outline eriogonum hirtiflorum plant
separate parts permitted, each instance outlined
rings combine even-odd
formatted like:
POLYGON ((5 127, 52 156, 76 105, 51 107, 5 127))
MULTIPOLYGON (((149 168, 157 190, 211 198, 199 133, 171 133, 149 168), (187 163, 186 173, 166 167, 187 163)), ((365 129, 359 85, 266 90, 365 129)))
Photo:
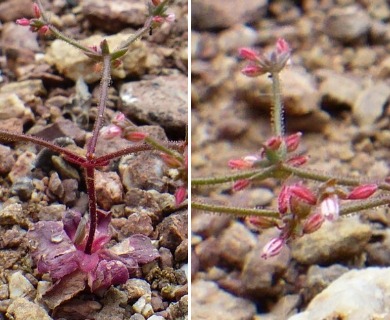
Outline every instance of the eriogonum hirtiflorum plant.
POLYGON ((207 211, 231 214, 246 217, 248 222, 259 229, 275 227, 280 230, 279 235, 271 240, 263 249, 262 257, 266 259, 279 254, 283 247, 295 238, 317 231, 325 221, 333 222, 343 215, 383 205, 390 205, 390 198, 384 191, 390 191, 390 185, 387 180, 377 181, 362 180, 357 178, 341 177, 308 169, 304 165, 308 162, 309 157, 299 152, 299 147, 303 134, 299 132, 288 134, 284 132, 282 95, 280 83, 280 73, 288 64, 291 57, 291 49, 288 43, 283 39, 278 39, 274 48, 266 53, 247 48, 239 49, 239 56, 249 63, 241 71, 245 76, 252 77, 268 75, 272 82, 273 102, 271 109, 271 123, 273 135, 264 142, 257 153, 245 155, 239 159, 231 159, 227 165, 236 172, 232 174, 220 177, 197 178, 192 180, 192 186, 197 187, 204 185, 210 185, 233 182, 232 191, 237 191, 250 187, 252 183, 268 179, 275 179, 281 181, 281 187, 277 200, 277 208, 272 209, 242 208, 212 205, 193 201, 192 208, 207 211))
MULTIPOLYGON (((29 27, 31 31, 44 35, 49 34, 79 49, 100 66, 101 77, 96 119, 93 125, 93 130, 84 147, 84 152, 78 153, 49 141, 50 137, 43 139, 29 135, 0 130, 0 141, 30 142, 50 150, 60 155, 66 161, 83 170, 88 196, 88 212, 82 213, 72 210, 68 210, 61 221, 44 221, 35 223, 28 233, 32 251, 32 256, 40 274, 47 273, 54 282, 53 289, 60 283, 65 292, 67 287, 63 283, 75 274, 84 281, 92 292, 101 292, 113 285, 125 283, 130 276, 134 275, 140 265, 153 261, 158 257, 158 251, 152 244, 150 239, 142 235, 134 235, 113 246, 107 246, 111 238, 109 233, 111 216, 110 212, 105 213, 98 208, 95 183, 95 170, 105 167, 113 160, 127 154, 153 150, 161 151, 164 162, 169 157, 177 161, 178 179, 182 179, 184 187, 187 178, 186 141, 156 141, 140 130, 121 114, 117 114, 111 125, 103 127, 103 122, 108 96, 108 90, 111 79, 111 68, 116 67, 124 55, 131 52, 132 43, 144 36, 148 35, 162 24, 174 21, 174 15, 167 13, 169 0, 154 0, 148 3, 149 14, 143 26, 115 49, 110 48, 106 39, 95 46, 89 47, 65 35, 52 25, 39 0, 33 3, 34 18, 30 19, 23 18, 16 21, 19 25, 29 27), (126 148, 100 156, 95 154, 97 142, 101 138, 110 139, 121 136, 132 142, 126 148)), ((177 191, 176 199, 178 204, 184 201, 185 193, 177 191)))

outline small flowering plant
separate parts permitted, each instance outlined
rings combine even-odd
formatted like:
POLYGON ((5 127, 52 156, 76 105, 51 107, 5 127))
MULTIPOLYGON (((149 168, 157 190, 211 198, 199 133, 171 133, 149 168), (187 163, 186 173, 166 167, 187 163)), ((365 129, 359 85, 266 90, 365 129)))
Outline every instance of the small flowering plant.
POLYGON ((65 211, 62 221, 41 221, 32 225, 27 235, 31 248, 32 257, 39 274, 48 274, 54 285, 49 289, 48 294, 54 290, 64 291, 64 298, 51 306, 54 308, 77 293, 83 291, 85 286, 93 293, 102 293, 112 285, 123 284, 132 276, 136 275, 141 265, 151 262, 160 256, 149 238, 143 235, 133 235, 117 244, 112 246, 110 231, 111 213, 100 210, 97 203, 95 174, 98 169, 108 166, 111 160, 116 159, 124 155, 152 150, 161 152, 161 157, 168 167, 177 169, 177 180, 181 181, 175 196, 177 205, 185 205, 187 173, 186 141, 157 141, 140 130, 120 113, 113 118, 111 124, 104 126, 103 120, 107 104, 111 70, 120 64, 120 59, 131 50, 131 44, 142 37, 149 34, 161 25, 174 20, 174 15, 167 13, 169 0, 153 0, 148 4, 149 12, 143 27, 112 51, 106 40, 95 46, 88 47, 63 34, 51 24, 41 2, 37 0, 33 4, 34 19, 21 18, 16 21, 18 25, 29 27, 31 31, 44 35, 50 34, 81 50, 84 54, 100 65, 101 76, 97 116, 90 137, 85 146, 83 155, 49 141, 30 135, 0 130, 0 141, 14 142, 29 142, 48 149, 58 154, 66 161, 83 170, 88 198, 88 210, 85 214, 72 210, 65 211), (95 153, 99 139, 113 139, 120 136, 129 140, 129 147, 100 156, 95 153), (75 277, 82 283, 76 291, 73 287, 72 281, 75 277), (68 295, 69 290, 75 293, 68 295))
POLYGON ((192 201, 192 208, 206 211, 223 213, 246 217, 248 223, 260 229, 274 227, 280 230, 279 235, 268 242, 263 249, 262 257, 266 259, 278 255, 284 246, 296 238, 317 231, 325 221, 333 222, 343 215, 383 205, 390 205, 390 197, 380 191, 390 191, 390 185, 386 179, 381 182, 363 182, 359 179, 353 178, 336 177, 331 174, 317 172, 304 167, 310 157, 297 152, 303 134, 299 132, 286 135, 284 131, 282 96, 280 82, 280 73, 288 64, 291 57, 291 49, 288 43, 283 39, 278 39, 275 46, 271 51, 263 53, 247 48, 239 49, 239 56, 249 63, 241 70, 244 75, 250 77, 256 77, 268 74, 272 82, 273 102, 271 109, 271 123, 273 136, 266 140, 257 153, 246 155, 239 159, 232 159, 228 162, 228 166, 235 171, 232 175, 217 177, 192 179, 192 187, 225 183, 233 181, 232 191, 237 191, 250 187, 252 183, 273 178, 281 181, 281 189, 277 198, 277 209, 252 209, 213 205, 192 201), (310 185, 309 181, 318 182, 314 187, 310 185))

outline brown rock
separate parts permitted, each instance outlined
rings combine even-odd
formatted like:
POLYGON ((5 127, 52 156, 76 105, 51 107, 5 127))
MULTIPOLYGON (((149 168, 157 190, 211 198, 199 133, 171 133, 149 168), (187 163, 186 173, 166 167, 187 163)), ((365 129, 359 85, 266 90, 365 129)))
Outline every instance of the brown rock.
POLYGON ((32 4, 30 0, 14 0, 10 1, 3 1, 0 5, 0 20, 4 22, 7 21, 14 21, 17 19, 22 18, 20 17, 32 18, 33 16, 32 4))
POLYGON ((176 249, 175 252, 174 257, 176 262, 183 262, 188 260, 188 239, 184 239, 176 249))
POLYGON ((269 229, 264 231, 259 238, 259 242, 249 254, 246 257, 241 275, 241 279, 246 293, 254 297, 259 298, 265 296, 277 296, 283 289, 284 283, 282 276, 287 270, 290 260, 290 254, 287 247, 283 248, 280 254, 271 258, 266 260, 261 257, 263 249, 266 244, 270 240, 280 232, 274 229, 269 229))
POLYGON ((12 169, 8 176, 12 183, 16 183, 19 179, 27 177, 31 175, 31 171, 34 167, 34 161, 36 157, 36 155, 30 151, 26 151, 20 155, 12 168, 12 169))
POLYGON ((157 226, 157 230, 160 247, 164 247, 174 251, 181 242, 188 237, 188 215, 187 211, 182 211, 171 215, 167 217, 157 226))
POLYGON ((132 154, 122 157, 119 164, 119 170, 122 182, 127 191, 133 188, 137 188, 145 190, 153 189, 162 193, 166 188, 166 184, 163 179, 164 173, 164 167, 165 165, 160 156, 155 152, 144 152, 136 155, 132 154))
POLYGON ((9 173, 14 165, 15 164, 14 153, 12 149, 10 147, 6 146, 0 145, 0 175, 4 175, 9 173))
POLYGON ((48 125, 42 129, 34 133, 34 135, 48 140, 53 140, 62 137, 67 137, 75 141, 79 145, 83 145, 85 141, 86 133, 85 131, 81 129, 78 125, 71 121, 67 119, 59 119, 55 123, 48 125))
POLYGON ((118 174, 114 172, 103 172, 96 170, 95 173, 95 186, 96 190, 97 202, 100 207, 105 210, 109 210, 112 205, 120 203, 122 199, 123 188, 118 174))
POLYGON ((32 302, 23 297, 19 297, 13 301, 7 310, 7 315, 10 319, 19 320, 23 320, 27 319, 32 320, 53 320, 47 313, 44 308, 39 305, 32 302))
POLYGON ((153 232, 153 228, 152 221, 147 212, 143 211, 143 212, 136 213, 131 214, 128 218, 118 218, 112 220, 112 224, 119 232, 119 240, 122 240, 127 237, 134 234, 143 234, 149 236, 153 232))
POLYGON ((227 263, 242 269, 246 256, 256 244, 256 238, 242 223, 236 222, 232 222, 232 224, 223 232, 219 238, 220 242, 219 243, 220 257, 227 263))

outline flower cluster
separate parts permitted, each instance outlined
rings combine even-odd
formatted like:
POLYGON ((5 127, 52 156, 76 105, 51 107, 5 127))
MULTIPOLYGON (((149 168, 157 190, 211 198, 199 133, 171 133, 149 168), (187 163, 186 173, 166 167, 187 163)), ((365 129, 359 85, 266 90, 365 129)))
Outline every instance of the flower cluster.
POLYGON ((263 249, 262 257, 265 259, 277 255, 288 241, 304 234, 312 233, 318 230, 326 220, 331 222, 338 219, 340 212, 340 200, 359 200, 366 199, 375 193, 379 187, 375 184, 366 184, 358 186, 349 192, 333 186, 331 182, 327 182, 315 193, 305 186, 300 183, 296 183, 291 185, 283 185, 278 197, 278 209, 283 225, 278 227, 281 229, 280 235, 267 243, 263 249))
POLYGON ((239 55, 244 59, 249 61, 249 63, 246 67, 241 70, 243 74, 249 77, 256 77, 262 75, 266 73, 271 73, 280 72, 285 66, 288 62, 291 55, 291 51, 290 47, 287 42, 283 38, 279 38, 276 43, 275 49, 270 52, 266 53, 259 53, 252 49, 248 48, 243 48, 239 49, 239 55))
POLYGON ((29 26, 31 31, 34 32, 38 32, 39 34, 46 35, 49 31, 49 27, 45 22, 41 20, 41 12, 38 5, 35 2, 33 5, 34 18, 30 19, 24 18, 18 19, 16 20, 16 24, 23 26, 29 26))
POLYGON ((31 244, 33 259, 37 265, 39 274, 48 273, 54 281, 58 281, 64 277, 78 271, 82 272, 88 285, 92 292, 98 292, 106 289, 112 285, 125 283, 129 277, 135 273, 140 264, 145 264, 159 257, 158 251, 153 246, 149 238, 143 235, 134 235, 111 249, 105 248, 111 238, 108 231, 111 215, 98 211, 99 217, 91 254, 84 253, 89 225, 81 216, 79 212, 70 210, 65 213, 62 222, 52 221, 42 221, 37 223, 28 231, 28 238, 31 244))

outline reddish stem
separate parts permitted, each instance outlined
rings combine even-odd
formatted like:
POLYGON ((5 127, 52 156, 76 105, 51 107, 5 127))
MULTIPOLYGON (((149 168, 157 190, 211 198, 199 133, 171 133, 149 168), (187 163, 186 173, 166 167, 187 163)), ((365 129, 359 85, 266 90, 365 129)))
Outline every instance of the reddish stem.
POLYGON ((92 246, 97 225, 97 209, 96 200, 95 177, 95 169, 92 167, 85 167, 86 177, 86 183, 89 202, 90 225, 88 237, 86 245, 85 250, 84 250, 86 254, 92 254, 92 246))

